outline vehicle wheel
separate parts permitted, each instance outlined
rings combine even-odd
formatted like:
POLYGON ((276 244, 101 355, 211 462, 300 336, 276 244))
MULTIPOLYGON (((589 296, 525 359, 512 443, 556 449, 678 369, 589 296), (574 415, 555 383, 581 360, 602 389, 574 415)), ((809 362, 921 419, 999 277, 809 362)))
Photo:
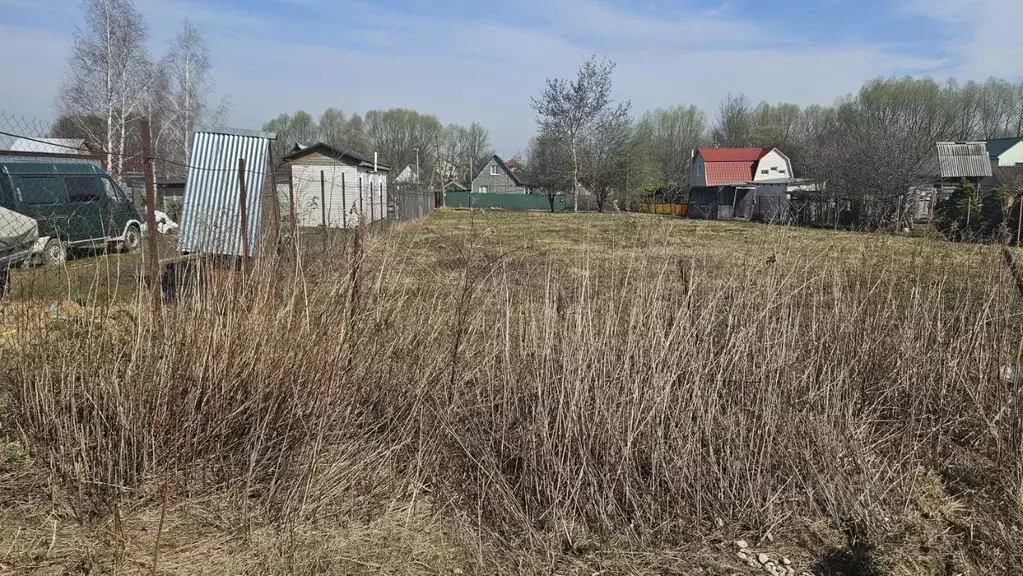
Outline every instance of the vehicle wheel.
POLYGON ((44 265, 50 267, 56 267, 64 265, 67 259, 67 247, 63 242, 56 238, 50 238, 44 246, 41 256, 44 265))
POLYGON ((140 229, 137 225, 133 225, 129 226, 125 233, 124 239, 121 243, 121 247, 123 251, 128 253, 133 252, 138 249, 141 245, 142 238, 140 229))

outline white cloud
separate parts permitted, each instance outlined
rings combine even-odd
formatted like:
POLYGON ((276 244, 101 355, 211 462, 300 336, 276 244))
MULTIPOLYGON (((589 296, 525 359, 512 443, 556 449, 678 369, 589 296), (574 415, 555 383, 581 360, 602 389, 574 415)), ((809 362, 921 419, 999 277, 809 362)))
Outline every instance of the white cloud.
MULTIPOLYGON (((294 7, 273 15, 215 6, 196 0, 136 0, 152 26, 154 52, 162 52, 184 16, 199 22, 208 32, 218 90, 230 95, 233 106, 230 124, 254 129, 276 114, 301 108, 317 114, 328 106, 339 106, 347 112, 401 106, 437 114, 445 123, 479 121, 490 128, 498 150, 507 156, 521 149, 534 130, 534 115, 528 104, 549 76, 571 76, 582 59, 594 53, 617 61, 616 96, 634 101, 634 111, 694 102, 711 113, 726 93, 744 91, 751 99, 786 100, 801 103, 830 102, 873 76, 934 70, 942 62, 910 57, 878 45, 810 46, 784 28, 740 18, 725 5, 714 11, 675 11, 652 13, 616 8, 599 0, 524 0, 496 16, 477 12, 456 18, 431 11, 420 13, 387 12, 354 0, 287 0, 294 7)), ((31 57, 31 62, 0 61, 0 72, 25 81, 0 83, 0 109, 19 102, 27 113, 47 116, 67 50, 67 32, 21 30, 21 37, 1 33, 11 27, 0 27, 0 50, 10 53, 13 44, 46 46, 31 57)))

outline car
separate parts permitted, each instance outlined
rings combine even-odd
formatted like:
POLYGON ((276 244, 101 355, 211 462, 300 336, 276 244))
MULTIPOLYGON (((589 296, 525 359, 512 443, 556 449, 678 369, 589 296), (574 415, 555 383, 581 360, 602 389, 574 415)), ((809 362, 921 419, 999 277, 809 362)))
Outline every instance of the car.
POLYGON ((68 249, 115 245, 127 252, 137 250, 141 245, 144 229, 144 220, 135 206, 111 177, 97 165, 86 163, 34 162, 0 162, 0 207, 33 219, 38 223, 38 238, 30 251, 46 264, 52 266, 60 265, 67 259, 68 249))

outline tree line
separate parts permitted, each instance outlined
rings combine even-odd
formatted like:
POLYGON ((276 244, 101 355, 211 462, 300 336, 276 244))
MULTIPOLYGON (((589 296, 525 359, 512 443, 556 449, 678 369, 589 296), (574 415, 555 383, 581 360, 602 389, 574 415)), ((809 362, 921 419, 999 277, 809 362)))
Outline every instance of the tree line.
POLYGON ((392 167, 392 178, 406 167, 419 171, 412 182, 439 188, 450 181, 469 186, 474 173, 494 152, 491 146, 489 130, 476 121, 466 125, 453 124, 443 125, 437 116, 403 108, 367 111, 364 117, 355 112, 348 116, 339 108, 329 107, 316 119, 306 111, 300 110, 292 114, 283 113, 265 123, 262 128, 277 135, 278 149, 274 159, 278 164, 297 144, 310 145, 321 142, 344 151, 355 152, 368 157, 378 154, 380 162, 392 167))
POLYGON ((66 70, 54 104, 59 116, 50 131, 52 137, 81 138, 104 156, 108 170, 117 178, 127 171, 141 170, 141 148, 140 119, 149 117, 154 155, 171 162, 156 162, 156 171, 163 177, 182 173, 189 159, 191 133, 199 127, 220 124, 227 113, 228 103, 225 99, 217 105, 210 104, 215 87, 212 75, 212 61, 202 28, 185 19, 165 54, 156 58, 148 49, 150 36, 147 22, 132 0, 83 0, 83 21, 74 33, 66 70))
POLYGON ((792 159, 796 175, 827 184, 820 192, 821 200, 871 207, 864 218, 874 223, 891 215, 911 187, 926 182, 936 168, 936 142, 990 139, 1023 135, 1023 85, 996 78, 981 82, 938 81, 931 78, 878 78, 867 81, 857 93, 840 98, 831 106, 760 102, 755 105, 742 93, 726 95, 712 121, 705 112, 692 105, 682 105, 631 116, 629 102, 617 103, 611 100, 613 62, 591 58, 582 63, 574 79, 548 79, 545 88, 533 101, 538 130, 528 149, 527 165, 539 191, 551 195, 567 191, 583 191, 602 211, 610 200, 623 201, 653 196, 683 200, 688 192, 692 149, 703 146, 732 147, 778 147, 792 159))

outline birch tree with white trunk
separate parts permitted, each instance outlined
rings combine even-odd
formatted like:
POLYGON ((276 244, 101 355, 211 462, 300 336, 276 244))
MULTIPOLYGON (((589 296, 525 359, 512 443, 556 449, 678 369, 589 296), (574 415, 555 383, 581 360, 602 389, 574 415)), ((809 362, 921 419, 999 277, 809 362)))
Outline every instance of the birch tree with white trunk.
POLYGON ((131 0, 84 0, 82 4, 85 22, 74 31, 72 50, 68 60, 68 72, 60 87, 56 107, 60 115, 74 120, 91 141, 100 145, 106 156, 107 168, 118 177, 123 169, 130 127, 146 112, 150 84, 153 77, 153 67, 147 52, 148 29, 144 19, 131 0), (95 122, 88 122, 90 115, 103 118, 101 132, 95 129, 95 122))

